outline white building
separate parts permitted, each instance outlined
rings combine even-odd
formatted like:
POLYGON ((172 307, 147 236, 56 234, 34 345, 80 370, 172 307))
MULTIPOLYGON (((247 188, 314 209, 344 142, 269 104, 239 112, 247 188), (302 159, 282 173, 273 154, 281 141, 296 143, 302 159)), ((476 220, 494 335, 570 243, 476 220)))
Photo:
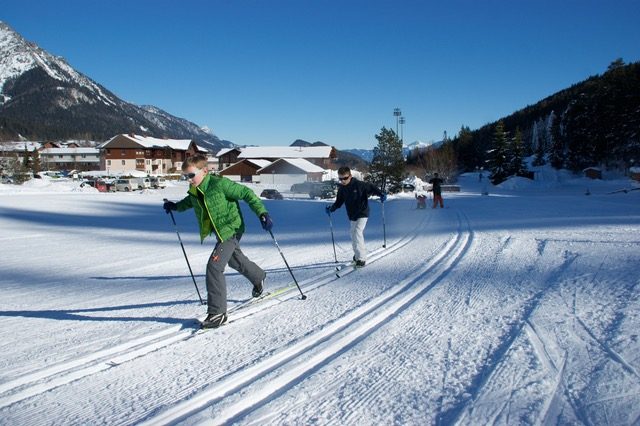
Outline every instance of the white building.
POLYGON ((41 168, 43 170, 98 170, 100 166, 100 152, 97 148, 83 147, 75 148, 45 148, 39 151, 41 168))

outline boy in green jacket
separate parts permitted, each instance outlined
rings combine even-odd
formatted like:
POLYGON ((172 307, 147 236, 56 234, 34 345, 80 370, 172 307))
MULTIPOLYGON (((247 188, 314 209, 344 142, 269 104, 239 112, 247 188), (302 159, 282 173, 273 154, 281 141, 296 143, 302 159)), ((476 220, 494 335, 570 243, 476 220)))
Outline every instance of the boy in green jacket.
POLYGON ((253 284, 252 297, 258 297, 262 294, 266 272, 244 255, 240 249, 239 242, 245 229, 242 215, 238 201, 243 199, 260 219, 263 229, 269 231, 272 227, 272 221, 262 201, 247 187, 233 182, 226 178, 208 174, 206 157, 202 155, 195 155, 186 159, 182 166, 183 176, 189 180, 190 184, 187 197, 176 203, 167 200, 162 206, 168 214, 171 210, 180 212, 193 208, 199 223, 201 242, 208 236, 213 234, 216 238, 217 242, 207 264, 206 279, 208 315, 202 324, 202 328, 216 328, 227 322, 227 292, 224 271, 227 264, 247 278, 253 284))

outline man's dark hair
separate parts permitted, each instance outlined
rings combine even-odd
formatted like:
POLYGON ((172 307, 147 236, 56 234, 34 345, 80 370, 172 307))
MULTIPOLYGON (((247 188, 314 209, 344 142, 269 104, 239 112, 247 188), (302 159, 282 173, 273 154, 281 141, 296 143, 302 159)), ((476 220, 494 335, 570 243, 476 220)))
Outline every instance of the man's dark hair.
POLYGON ((338 174, 341 175, 346 175, 351 173, 351 172, 350 168, 346 166, 343 166, 338 169, 338 174))

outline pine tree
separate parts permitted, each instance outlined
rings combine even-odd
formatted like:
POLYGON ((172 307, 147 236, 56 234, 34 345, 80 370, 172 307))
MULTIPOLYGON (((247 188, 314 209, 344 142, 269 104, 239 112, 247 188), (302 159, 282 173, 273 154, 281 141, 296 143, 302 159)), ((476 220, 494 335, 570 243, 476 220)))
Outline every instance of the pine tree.
POLYGON ((560 169, 565 167, 566 156, 564 139, 561 128, 561 120, 557 115, 553 114, 550 131, 551 140, 551 144, 549 152, 549 160, 551 165, 556 169, 560 169))
POLYGON ((378 141, 378 145, 374 148, 373 159, 370 165, 369 170, 370 174, 367 176, 367 180, 379 187, 384 191, 395 192, 401 190, 401 183, 404 176, 405 162, 403 156, 402 143, 398 136, 393 130, 383 127, 378 135, 375 136, 378 141))
POLYGON ((522 139, 522 133, 518 127, 516 129, 515 136, 509 141, 508 150, 508 159, 507 176, 525 176, 527 170, 524 164, 524 151, 522 139))
POLYGON ((542 119, 534 125, 535 135, 535 139, 533 136, 532 138, 535 145, 535 156, 533 162, 533 166, 541 166, 547 163, 545 158, 547 143, 547 131, 545 123, 542 119))
POLYGON ((507 156, 508 154, 507 149, 508 151, 507 135, 504 129, 504 123, 500 120, 496 126, 492 143, 492 149, 488 151, 488 168, 491 173, 490 178, 495 186, 496 185, 504 181, 508 175, 508 167, 509 165, 507 156))

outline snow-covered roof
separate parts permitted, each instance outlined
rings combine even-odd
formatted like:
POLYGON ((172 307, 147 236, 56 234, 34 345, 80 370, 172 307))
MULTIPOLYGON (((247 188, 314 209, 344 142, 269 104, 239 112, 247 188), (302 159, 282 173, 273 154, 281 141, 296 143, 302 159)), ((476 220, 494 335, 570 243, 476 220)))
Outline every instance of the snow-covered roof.
POLYGON ((214 155, 217 157, 219 157, 229 152, 238 149, 236 150, 241 150, 241 148, 223 148, 214 155))
POLYGON ((126 137, 138 143, 146 148, 151 148, 160 146, 165 147, 167 146, 173 149, 178 150, 187 150, 191 142, 191 139, 164 139, 144 136, 138 135, 123 135, 126 137))
MULTIPOLYGON (((101 145, 100 148, 104 147, 117 137, 121 136, 141 145, 145 148, 168 147, 174 150, 181 150, 186 151, 192 141, 191 139, 169 139, 157 138, 139 135, 122 134, 118 135, 101 145)), ((206 153, 207 149, 201 147, 196 144, 197 149, 206 153)))
POLYGON ((28 141, 17 141, 13 142, 4 142, 0 143, 0 151, 20 152, 25 150, 29 151, 33 151, 41 148, 42 143, 38 142, 28 141))
POLYGON ((248 158, 329 158, 332 150, 331 146, 296 147, 294 146, 267 146, 265 147, 247 147, 242 150, 238 157, 239 159, 248 158))
POLYGON ((272 164, 272 162, 268 160, 254 159, 247 159, 245 160, 257 166, 262 169, 272 164))
POLYGON ((96 148, 86 147, 70 148, 64 147, 66 148, 46 148, 42 150, 41 149, 41 153, 48 154, 87 154, 98 155, 100 151, 96 148))
MULTIPOLYGON (((322 173, 326 170, 312 163, 307 160, 300 158, 295 159, 289 158, 280 158, 269 165, 275 166, 282 162, 290 164, 306 173, 315 173, 319 172, 322 173)), ((261 172, 266 166, 257 171, 261 172)), ((250 160, 254 162, 259 160, 250 160)))

